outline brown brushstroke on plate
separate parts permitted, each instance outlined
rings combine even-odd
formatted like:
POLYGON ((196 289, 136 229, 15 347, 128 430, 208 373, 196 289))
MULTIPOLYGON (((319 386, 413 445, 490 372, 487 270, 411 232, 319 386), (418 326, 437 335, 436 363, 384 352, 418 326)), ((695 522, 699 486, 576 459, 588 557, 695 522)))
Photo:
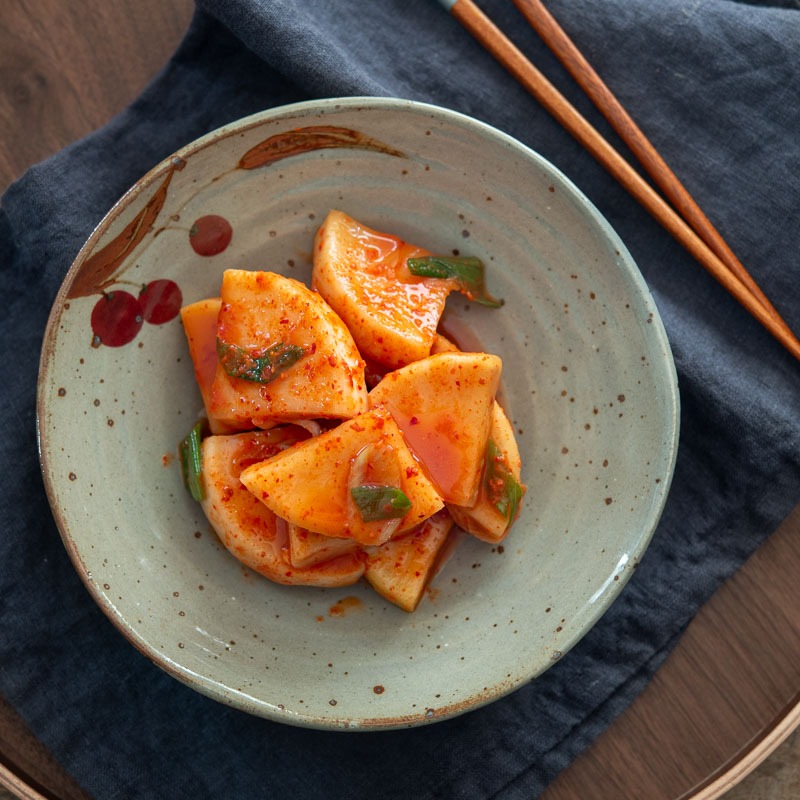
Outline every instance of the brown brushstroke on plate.
POLYGON ((285 158, 320 149, 344 148, 370 150, 405 159, 405 154, 380 141, 360 132, 348 128, 333 126, 309 126, 280 133, 268 138, 249 150, 239 161, 239 168, 248 170, 266 166, 285 158))
POLYGON ((67 298, 80 298, 103 293, 113 282, 121 266, 134 249, 150 231, 165 202, 169 185, 175 171, 183 169, 185 162, 181 159, 173 159, 166 176, 147 203, 131 222, 110 242, 87 258, 78 272, 68 291, 67 298))

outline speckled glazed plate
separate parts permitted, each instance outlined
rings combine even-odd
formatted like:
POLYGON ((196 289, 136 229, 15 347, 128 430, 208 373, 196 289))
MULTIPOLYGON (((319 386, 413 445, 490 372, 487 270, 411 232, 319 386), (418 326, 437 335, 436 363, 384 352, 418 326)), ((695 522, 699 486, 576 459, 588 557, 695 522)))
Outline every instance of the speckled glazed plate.
POLYGON ((224 127, 189 145, 146 175, 113 208, 79 253, 53 308, 42 356, 38 403, 41 461, 53 512, 68 552, 95 601, 138 649, 169 673, 208 696, 261 716, 299 725, 347 729, 374 729, 418 725, 446 718, 502 697, 549 668, 585 634, 619 593, 646 548, 661 513, 676 457, 678 396, 672 356, 653 301, 624 245, 579 190, 542 157, 485 124, 436 107, 389 99, 353 98, 305 103, 265 112, 224 127), (202 408, 177 311, 177 305, 217 294, 223 268, 271 269, 307 281, 314 232, 331 207, 437 252, 459 251, 485 260, 490 291, 507 302, 500 311, 448 300, 449 324, 504 359, 502 399, 518 433, 528 491, 519 522, 501 547, 468 538, 459 546, 413 614, 402 612, 362 584, 338 590, 278 586, 244 568, 220 545, 201 511, 184 490, 175 448, 202 408), (107 304, 116 303, 121 316, 111 325, 107 304))

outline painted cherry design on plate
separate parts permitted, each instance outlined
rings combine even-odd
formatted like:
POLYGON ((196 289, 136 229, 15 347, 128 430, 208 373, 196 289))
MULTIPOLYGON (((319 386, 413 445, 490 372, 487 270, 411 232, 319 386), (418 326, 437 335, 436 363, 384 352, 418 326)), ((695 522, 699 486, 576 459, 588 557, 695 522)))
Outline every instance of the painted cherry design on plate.
POLYGON ((119 347, 127 344, 134 339, 142 327, 144 320, 141 306, 137 298, 128 292, 121 290, 113 290, 102 295, 93 308, 91 316, 91 325, 94 336, 92 344, 95 348, 101 344, 111 347, 119 347))
POLYGON ((233 232, 232 226, 224 217, 217 215, 207 215, 197 219, 190 229, 189 238, 191 246, 198 255, 205 256, 214 256, 224 251, 228 246, 232 238, 233 232))
POLYGON ((173 319, 179 312, 182 305, 182 294, 180 289, 174 281, 167 279, 159 279, 150 282, 143 286, 138 298, 141 309, 143 319, 150 324, 163 324, 173 319))
MULTIPOLYGON (((153 280, 141 286, 137 297, 127 291, 116 289, 104 292, 92 309, 91 326, 93 333, 92 346, 120 347, 134 340, 145 322, 155 325, 161 325, 170 321, 178 315, 183 303, 182 292, 175 281, 161 278, 153 280)), ((221 253, 228 247, 232 239, 233 231, 231 224, 222 216, 211 214, 197 218, 189 231, 189 241, 192 248, 199 256, 212 256, 221 253)), ((95 283, 95 288, 103 290, 123 271, 117 261, 104 262, 91 275, 104 277, 102 283, 95 283)), ((166 191, 166 182, 162 188, 166 191)))

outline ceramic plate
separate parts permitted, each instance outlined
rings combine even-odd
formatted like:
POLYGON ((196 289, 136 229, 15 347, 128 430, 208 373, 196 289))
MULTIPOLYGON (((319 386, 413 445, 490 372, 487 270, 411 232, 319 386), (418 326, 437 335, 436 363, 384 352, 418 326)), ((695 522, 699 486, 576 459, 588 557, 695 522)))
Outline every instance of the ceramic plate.
POLYGON ((42 356, 38 402, 41 457, 49 499, 67 551, 95 601, 138 649, 172 675, 208 696, 261 716, 303 726, 358 729, 410 726, 445 719, 503 696, 548 669, 582 637, 613 601, 642 556, 662 511, 676 457, 678 393, 670 350, 652 298, 624 245, 579 190, 540 156, 493 128, 441 108, 392 99, 354 98, 304 103, 257 114, 206 135, 152 170, 119 201, 89 239, 69 272, 52 311, 42 356), (177 307, 218 293, 223 268, 268 269, 308 281, 313 234, 331 208, 439 253, 455 251, 485 260, 490 291, 506 300, 501 310, 487 309, 451 297, 446 311, 452 327, 504 359, 502 399, 517 432, 528 490, 518 524, 501 547, 467 538, 448 561, 413 615, 388 604, 365 585, 338 590, 278 586, 244 568, 220 545, 201 512, 184 489, 175 448, 202 410, 177 307), (121 314, 110 324, 109 303, 121 314))

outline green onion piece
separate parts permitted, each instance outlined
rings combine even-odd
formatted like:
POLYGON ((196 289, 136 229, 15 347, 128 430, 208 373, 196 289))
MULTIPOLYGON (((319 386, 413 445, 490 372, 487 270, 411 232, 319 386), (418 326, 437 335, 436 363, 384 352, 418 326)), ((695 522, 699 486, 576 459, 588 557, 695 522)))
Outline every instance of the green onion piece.
POLYGON ((411 508, 411 501, 399 488, 380 484, 362 484, 351 488, 351 494, 355 503, 364 522, 368 522, 400 518, 406 515, 411 508))
POLYGON ((484 477, 485 487, 490 501, 507 520, 510 525, 516 518, 524 491, 509 469, 504 455, 491 438, 487 444, 484 477))
POLYGON ((264 350, 250 351, 236 345, 229 344, 218 338, 217 343, 217 354, 225 372, 228 376, 258 383, 266 384, 274 380, 278 375, 292 366, 306 353, 302 347, 281 342, 272 345, 264 350))
POLYGON ((193 427, 189 433, 179 445, 179 450, 181 461, 184 485, 194 499, 199 502, 204 499, 205 495, 202 483, 202 456, 201 445, 204 423, 200 420, 193 427))
POLYGON ((409 271, 416 276, 457 280, 460 291, 470 299, 482 305, 494 308, 502 306, 504 301, 491 296, 486 289, 484 265, 480 259, 473 257, 463 257, 433 256, 409 258, 407 264, 409 271))

